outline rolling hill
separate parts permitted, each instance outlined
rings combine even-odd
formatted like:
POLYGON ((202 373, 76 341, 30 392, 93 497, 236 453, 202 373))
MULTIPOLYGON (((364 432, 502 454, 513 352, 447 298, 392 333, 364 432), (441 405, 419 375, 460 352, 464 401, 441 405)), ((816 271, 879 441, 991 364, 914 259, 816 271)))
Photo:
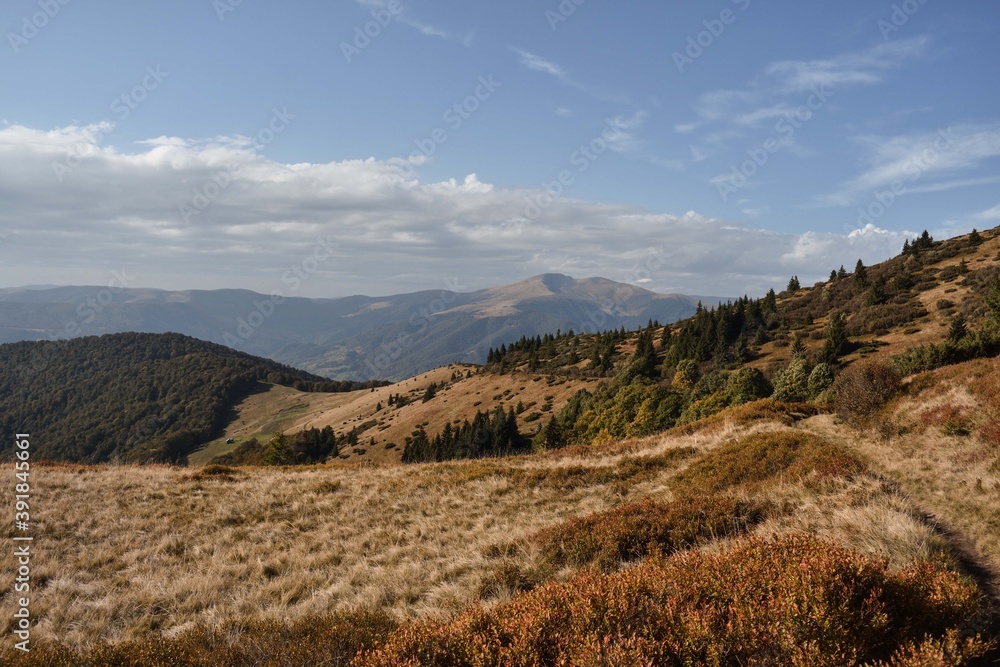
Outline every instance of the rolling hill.
MULTIPOLYGON (((335 382, 264 359, 177 334, 139 334, 133 333, 79 338, 67 341, 38 341, 0 345, 0 429, 9 432, 27 432, 38 438, 34 455, 39 459, 93 463, 114 461, 183 463, 193 447, 212 437, 231 417, 232 407, 242 399, 269 386, 295 387, 308 391, 340 392, 370 386, 362 383, 335 382)), ((11 452, 12 443, 0 444, 0 452, 11 452)))
POLYGON ((341 379, 401 379, 450 363, 482 363, 489 348, 518 338, 558 331, 596 331, 624 326, 630 330, 649 321, 672 322, 694 314, 698 297, 656 294, 645 289, 600 278, 577 280, 558 274, 545 274, 511 285, 466 293, 443 290, 379 297, 355 296, 337 299, 277 298, 243 290, 226 290, 173 292, 150 289, 80 287, 0 289, 0 343, 122 332, 181 333, 291 365, 319 375, 341 379))
MULTIPOLYGON (((997 664, 1000 614, 1000 229, 941 242, 926 237, 885 263, 832 274, 829 281, 711 308, 670 326, 593 334, 526 336, 488 350, 489 364, 442 366, 394 385, 334 394, 275 384, 236 403, 224 433, 274 449, 309 428, 355 438, 321 465, 239 465, 221 439, 192 454, 196 467, 43 465, 31 470, 42 502, 34 517, 48 547, 32 561, 38 624, 29 665, 251 665, 676 664, 968 666, 997 664), (482 410, 514 410, 521 432, 533 437, 531 454, 399 464, 402 452, 423 430, 431 437, 482 410)), ((17 606, 10 596, 0 600, 0 613, 12 618, 17 606)), ((11 486, 0 488, 0 502, 13 502, 11 486)))

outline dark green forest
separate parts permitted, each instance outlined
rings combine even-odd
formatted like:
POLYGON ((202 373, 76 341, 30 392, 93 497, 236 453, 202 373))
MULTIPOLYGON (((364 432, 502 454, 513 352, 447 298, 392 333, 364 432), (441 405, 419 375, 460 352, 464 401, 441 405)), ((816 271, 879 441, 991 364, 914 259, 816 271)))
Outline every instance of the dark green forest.
MULTIPOLYGON (((179 334, 150 334, 126 333, 59 341, 22 342, 0 345, 0 429, 9 433, 31 433, 34 459, 91 463, 114 462, 163 462, 183 464, 194 447, 220 434, 237 403, 268 383, 290 386, 303 391, 338 392, 368 388, 385 383, 332 381, 281 364, 179 334)), ((11 443, 0 443, 0 455, 9 452, 11 443)))
POLYGON ((499 405, 492 414, 478 410, 472 422, 466 419, 460 426, 454 427, 449 422, 440 434, 430 439, 421 425, 406 441, 402 459, 404 463, 428 462, 449 460, 505 456, 530 451, 530 442, 519 434, 516 416, 513 410, 506 412, 499 405))

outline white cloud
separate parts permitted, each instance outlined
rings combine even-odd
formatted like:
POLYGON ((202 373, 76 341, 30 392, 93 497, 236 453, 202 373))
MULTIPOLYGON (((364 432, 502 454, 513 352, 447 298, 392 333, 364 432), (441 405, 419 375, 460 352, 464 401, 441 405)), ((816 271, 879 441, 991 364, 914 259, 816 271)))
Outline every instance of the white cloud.
POLYGON ((642 126, 648 114, 641 110, 629 117, 617 116, 607 120, 607 131, 603 136, 610 150, 621 153, 632 153, 641 147, 641 141, 636 138, 636 133, 642 126))
POLYGON ((861 84, 871 85, 881 82, 889 70, 900 68, 905 62, 924 56, 931 41, 928 37, 922 36, 904 40, 896 40, 880 44, 868 50, 840 55, 832 58, 807 61, 781 61, 770 64, 765 70, 766 74, 777 79, 782 89, 789 92, 804 92, 816 87, 861 84))
POLYGON ((907 235, 875 230, 851 234, 779 234, 690 213, 681 215, 653 214, 633 207, 558 199, 532 219, 527 203, 543 194, 542 190, 501 189, 474 176, 425 183, 405 159, 283 164, 267 158, 238 136, 205 140, 159 137, 125 151, 95 141, 96 134, 81 126, 41 132, 21 126, 0 127, 0 234, 7 234, 0 248, 0 285, 107 283, 111 271, 126 268, 137 277, 132 284, 175 289, 237 287, 261 290, 286 289, 280 277, 312 254, 318 238, 333 238, 337 251, 302 288, 301 295, 385 294, 440 286, 452 276, 471 289, 511 282, 545 271, 627 280, 653 256, 663 263, 644 286, 656 290, 720 295, 759 294, 797 274, 804 280, 822 277, 830 268, 862 258, 871 263, 898 251, 907 235), (179 211, 227 165, 236 167, 232 182, 187 222, 179 211), (68 150, 79 150, 86 157, 59 182, 53 174, 52 161, 65 159, 68 150))
POLYGON ((985 220, 989 221, 1000 220, 1000 203, 990 209, 981 212, 975 215, 974 217, 979 220, 985 220))
MULTIPOLYGON (((708 146, 728 144, 733 139, 746 140, 748 134, 767 123, 778 129, 777 122, 795 116, 805 103, 825 105, 827 99, 849 86, 874 85, 883 82, 890 72, 925 54, 931 42, 927 37, 898 40, 858 52, 842 54, 828 59, 775 61, 769 64, 744 88, 712 90, 699 96, 693 107, 697 119, 674 124, 676 133, 689 134, 702 129, 701 146, 696 155, 704 157, 714 153, 708 146)), ((800 156, 812 153, 798 146, 800 156)))
POLYGON ((521 49, 511 47, 511 51, 518 55, 520 64, 531 70, 548 74, 555 77, 564 83, 570 83, 568 76, 562 67, 543 58, 537 55, 521 49))
POLYGON ((530 70, 550 75, 554 77, 563 84, 576 89, 598 100, 620 104, 625 104, 628 100, 624 95, 612 94, 591 85, 579 82, 574 78, 561 66, 536 54, 510 45, 509 50, 518 56, 518 60, 520 64, 530 70))
POLYGON ((985 161, 1000 156, 1000 124, 995 123, 990 125, 958 125, 933 132, 889 137, 862 137, 857 139, 868 151, 868 169, 841 187, 838 191, 820 198, 822 202, 834 205, 845 205, 853 203, 861 196, 867 196, 897 184, 903 187, 907 193, 940 191, 989 183, 993 179, 980 177, 969 179, 937 180, 980 167, 985 161), (911 189, 911 184, 919 181, 935 181, 911 189))

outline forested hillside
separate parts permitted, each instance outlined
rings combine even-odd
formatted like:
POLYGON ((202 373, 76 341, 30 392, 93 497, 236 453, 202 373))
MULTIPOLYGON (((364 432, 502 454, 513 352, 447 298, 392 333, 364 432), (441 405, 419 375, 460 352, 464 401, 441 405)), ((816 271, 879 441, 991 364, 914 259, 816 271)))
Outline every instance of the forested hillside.
MULTIPOLYGON (((235 403, 269 383, 293 386, 303 391, 346 391, 373 386, 378 383, 335 382, 270 361, 178 334, 148 334, 128 333, 61 341, 24 342, 0 345, 0 429, 9 433, 31 433, 35 458, 92 463, 115 461, 162 462, 184 462, 191 448, 216 434, 225 423, 235 403)), ((10 443, 0 444, 0 453, 10 450, 10 443)))

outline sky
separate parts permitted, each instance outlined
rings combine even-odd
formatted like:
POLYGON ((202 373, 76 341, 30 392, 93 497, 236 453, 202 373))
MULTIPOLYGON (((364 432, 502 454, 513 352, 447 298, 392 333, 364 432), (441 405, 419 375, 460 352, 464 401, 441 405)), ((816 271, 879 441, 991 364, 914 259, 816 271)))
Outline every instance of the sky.
POLYGON ((897 254, 905 239, 927 229, 938 239, 1000 224, 1000 4, 993 0, 694 1, 485 0, 180 0, 164 3, 112 0, 5 0, 0 15, 0 286, 60 284, 196 289, 241 288, 299 296, 382 295, 428 289, 477 290, 548 272, 604 277, 662 292, 739 296, 783 287, 794 273, 807 285, 860 258, 869 264, 897 254))

